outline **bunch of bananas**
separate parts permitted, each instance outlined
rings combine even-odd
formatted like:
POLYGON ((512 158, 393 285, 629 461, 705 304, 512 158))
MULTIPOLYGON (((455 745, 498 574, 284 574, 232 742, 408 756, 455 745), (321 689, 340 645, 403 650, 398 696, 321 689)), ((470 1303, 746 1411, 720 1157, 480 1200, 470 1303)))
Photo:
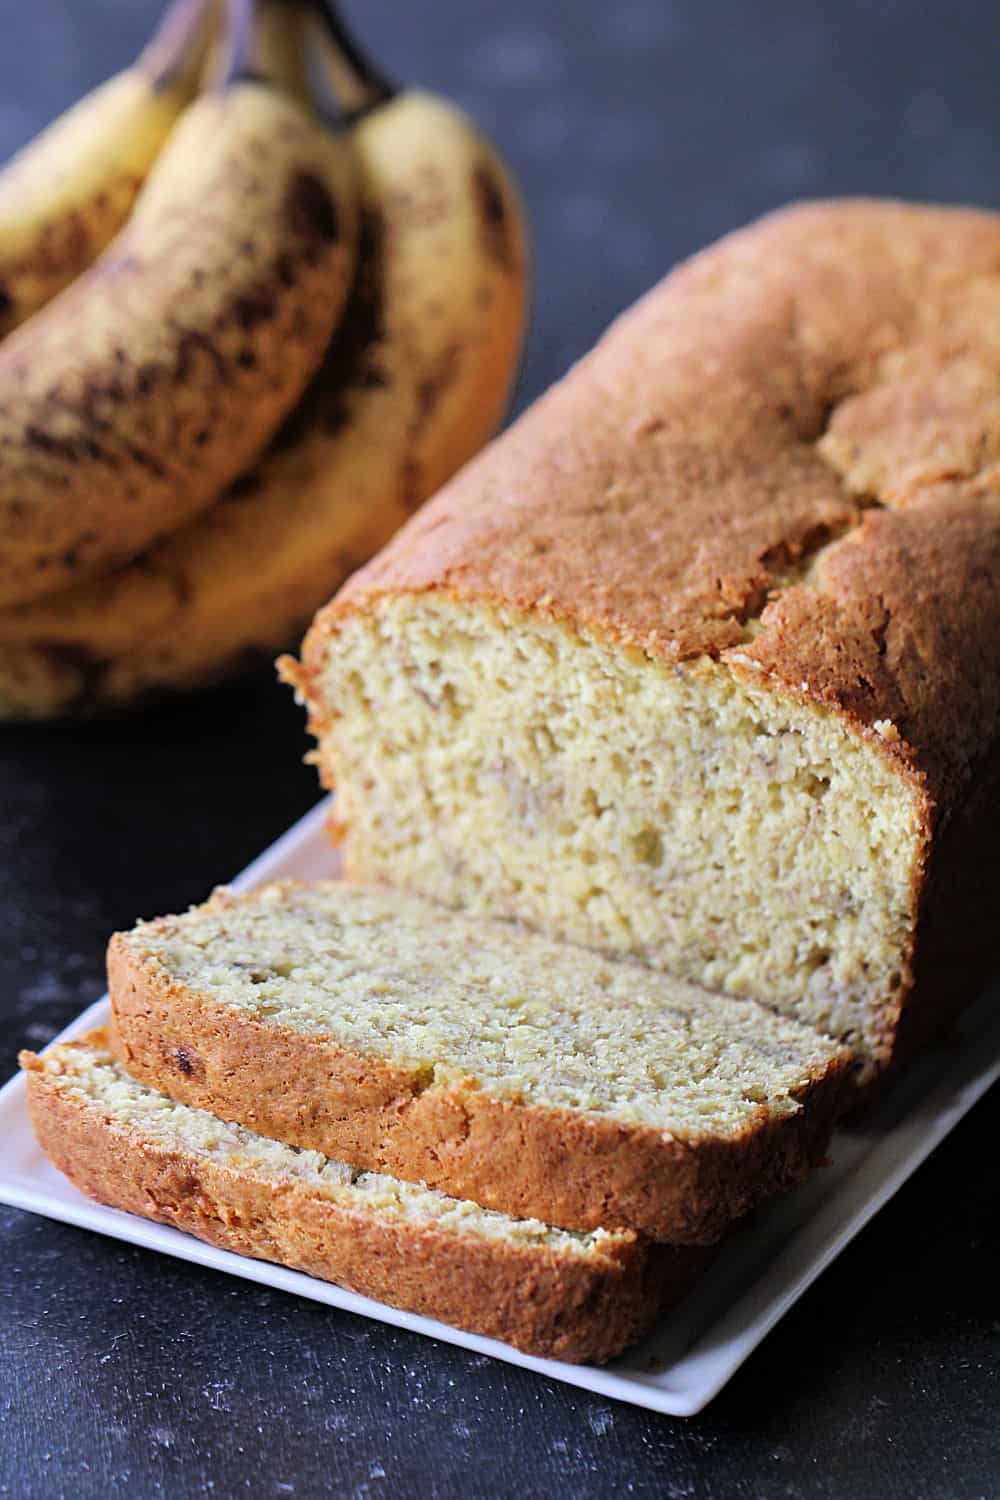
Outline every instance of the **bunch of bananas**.
POLYGON ((493 432, 503 411, 520 347, 526 303, 525 244, 519 200, 503 164, 462 114, 439 98, 391 89, 356 49, 330 5, 320 0, 177 0, 137 63, 77 105, 0 173, 0 717, 43 717, 130 700, 149 690, 200 684, 291 641, 322 602, 493 432), (339 104, 338 125, 328 123, 331 97, 339 104))

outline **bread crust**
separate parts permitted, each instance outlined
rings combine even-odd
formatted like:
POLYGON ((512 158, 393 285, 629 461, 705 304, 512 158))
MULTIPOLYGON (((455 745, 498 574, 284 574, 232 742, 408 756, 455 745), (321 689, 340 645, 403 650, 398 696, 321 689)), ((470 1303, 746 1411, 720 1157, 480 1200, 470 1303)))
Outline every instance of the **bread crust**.
POLYGON ((562 1255, 549 1247, 482 1238, 420 1223, 401 1221, 342 1205, 295 1179, 277 1186, 254 1171, 196 1151, 173 1150, 145 1137, 139 1128, 118 1122, 96 1103, 61 1089, 59 1073, 33 1052, 21 1054, 33 1127, 42 1149, 79 1190, 105 1204, 178 1228, 225 1250, 286 1265, 373 1298, 511 1344, 525 1352, 572 1362, 605 1362, 646 1332, 660 1313, 685 1293, 705 1263, 704 1252, 653 1246, 628 1236, 594 1257, 562 1255))
POLYGON ((312 1036, 227 1006, 173 982, 162 969, 131 952, 125 934, 116 934, 109 945, 108 968, 115 1051, 129 1074, 161 1092, 266 1135, 509 1213, 573 1230, 632 1228, 655 1240, 684 1245, 712 1244, 741 1216, 765 1198, 798 1182, 823 1155, 848 1095, 853 1056, 845 1050, 809 1077, 797 1094, 803 1108, 781 1118, 760 1107, 752 1124, 734 1138, 668 1136, 655 1129, 491 1095, 467 1079, 430 1087, 421 1072, 346 1048, 333 1037, 312 1036))
POLYGON ((1000 215, 860 201, 810 204, 777 213, 725 239, 683 265, 614 323, 593 351, 455 479, 322 611, 305 652, 307 672, 326 633, 386 595, 432 592, 566 620, 576 628, 671 661, 730 655, 795 695, 832 708, 863 733, 889 721, 899 736, 877 736, 886 753, 941 795, 991 740, 1000 719, 1000 506, 993 501, 993 447, 1000 460, 1000 378, 984 367, 1000 353, 1000 215), (949 400, 940 387, 949 373, 958 387, 949 400), (928 456, 907 464, 915 446, 928 456))
MULTIPOLYGON (((388 597, 427 595, 565 622, 583 634, 675 663, 707 655, 748 681, 836 714, 913 786, 920 831, 898 1005, 884 1012, 885 1061, 901 1025, 907 1045, 950 1021, 963 997, 923 975, 938 966, 919 951, 929 929, 948 920, 942 908, 968 844, 943 836, 978 786, 1000 774, 1000 526, 1000 215, 861 200, 806 204, 771 215, 686 262, 616 322, 592 352, 462 473, 320 612, 305 642, 301 667, 285 669, 308 703, 312 728, 322 738, 334 720, 317 687, 328 641, 344 622, 388 597)), ((1000 884, 993 882, 984 921, 962 949, 977 973, 984 957, 982 936, 1000 921, 1000 884)))

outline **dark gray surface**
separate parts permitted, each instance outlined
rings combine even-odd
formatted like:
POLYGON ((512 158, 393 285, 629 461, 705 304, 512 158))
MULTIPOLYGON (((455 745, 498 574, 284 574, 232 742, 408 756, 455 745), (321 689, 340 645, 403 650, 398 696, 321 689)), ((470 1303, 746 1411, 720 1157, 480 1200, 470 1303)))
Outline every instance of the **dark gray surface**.
MULTIPOLYGON (((456 1496, 883 1497, 970 1499, 1000 1492, 1000 1197, 996 1159, 1000 1098, 988 1098, 784 1322, 706 1415, 681 1423, 610 1403, 444 1346, 8 1210, 0 1212, 0 1494, 25 1498, 259 1495, 456 1496)), ((658 0, 403 4, 355 0, 359 29, 394 73, 461 98, 499 141, 521 175, 535 228, 536 314, 519 400, 529 399, 590 343, 603 324, 679 256, 760 211, 799 194, 869 192, 1000 203, 1000 11, 986 4, 658 0)), ((209 697, 149 710, 131 721, 74 728, 4 730, 0 742, 0 880, 5 940, 0 951, 1 1074, 11 1071, 18 1045, 43 1043, 102 989, 102 944, 112 927, 198 898, 241 866, 316 798, 297 710, 265 673, 209 697)), ((137 47, 157 7, 131 0, 38 0, 5 8, 0 65, 0 152, 13 146, 137 47)))

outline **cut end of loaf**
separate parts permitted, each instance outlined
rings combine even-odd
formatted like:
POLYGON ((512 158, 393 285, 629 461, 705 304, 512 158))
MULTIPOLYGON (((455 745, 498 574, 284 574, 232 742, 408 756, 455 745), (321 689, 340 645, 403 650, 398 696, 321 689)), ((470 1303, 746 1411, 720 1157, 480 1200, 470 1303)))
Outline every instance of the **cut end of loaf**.
POLYGON ((400 593, 315 629, 303 682, 320 738, 320 768, 337 795, 336 822, 351 876, 401 885, 473 914, 510 917, 582 945, 636 958, 719 992, 756 998, 854 1045, 872 1073, 887 1061, 909 972, 915 897, 924 845, 920 788, 894 764, 886 746, 825 707, 777 690, 748 664, 705 657, 677 664, 587 637, 559 621, 436 594, 400 593))

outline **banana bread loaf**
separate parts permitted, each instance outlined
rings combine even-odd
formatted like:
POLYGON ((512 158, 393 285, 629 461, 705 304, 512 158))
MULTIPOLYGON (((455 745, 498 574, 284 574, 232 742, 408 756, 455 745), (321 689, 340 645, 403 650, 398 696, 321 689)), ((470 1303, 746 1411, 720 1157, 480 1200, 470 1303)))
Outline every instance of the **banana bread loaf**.
POLYGON ((849 1041, 863 1056, 868 1079, 946 1021, 972 989, 998 919, 1000 655, 1000 216, 865 201, 814 204, 775 215, 694 258, 618 321, 592 353, 454 481, 315 620, 299 667, 284 664, 309 706, 323 780, 337 790, 334 827, 352 878, 399 884, 475 914, 511 917, 596 949, 631 955, 713 989, 755 998, 849 1041))
POLYGON ((755 1004, 710 995, 634 963, 614 962, 500 922, 469 918, 399 892, 323 882, 269 885, 245 897, 219 893, 205 906, 115 935, 108 953, 116 1051, 131 1075, 166 1094, 271 1136, 514 1214, 577 1230, 632 1227, 662 1241, 707 1244, 761 1199, 799 1179, 825 1150, 854 1058, 836 1044, 755 1004))
POLYGON ((177 1227, 226 1250, 284 1264, 380 1300, 509 1342, 529 1352, 570 1361, 606 1361, 646 1331, 661 1311, 682 1296, 705 1263, 706 1251, 648 1245, 629 1231, 573 1235, 534 1221, 520 1221, 384 1176, 361 1172, 311 1151, 302 1152, 166 1098, 129 1078, 110 1052, 104 1032, 93 1033, 81 1042, 55 1045, 40 1056, 22 1052, 32 1123, 44 1151, 81 1191, 105 1204, 177 1227))

